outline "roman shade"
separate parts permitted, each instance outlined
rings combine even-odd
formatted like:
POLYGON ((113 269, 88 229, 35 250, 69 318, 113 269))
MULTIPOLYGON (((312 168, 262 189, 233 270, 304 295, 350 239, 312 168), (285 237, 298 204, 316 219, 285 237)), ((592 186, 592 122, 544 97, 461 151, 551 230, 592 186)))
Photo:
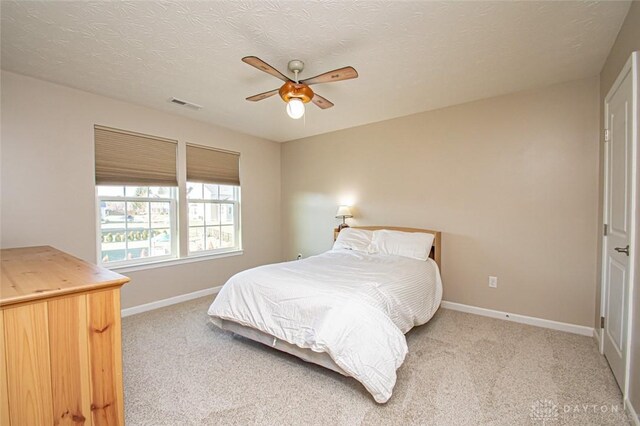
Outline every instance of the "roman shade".
POLYGON ((177 186, 176 160, 177 141, 99 126, 95 126, 95 177, 97 185, 177 186))
POLYGON ((187 144, 186 148, 187 156, 187 181, 218 184, 233 185, 240 186, 239 167, 239 162, 240 154, 236 152, 227 151, 191 144, 187 144))

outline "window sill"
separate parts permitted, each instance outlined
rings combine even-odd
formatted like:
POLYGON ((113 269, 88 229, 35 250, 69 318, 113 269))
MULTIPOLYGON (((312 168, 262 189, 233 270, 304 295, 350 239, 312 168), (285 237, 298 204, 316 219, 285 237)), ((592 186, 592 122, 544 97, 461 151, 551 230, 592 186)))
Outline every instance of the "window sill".
POLYGON ((205 261, 222 258, 241 255, 243 254, 243 249, 213 254, 195 255, 188 257, 164 260, 157 261, 134 265, 126 265, 110 267, 106 264, 101 266, 119 273, 125 273, 172 266, 197 262, 205 261))

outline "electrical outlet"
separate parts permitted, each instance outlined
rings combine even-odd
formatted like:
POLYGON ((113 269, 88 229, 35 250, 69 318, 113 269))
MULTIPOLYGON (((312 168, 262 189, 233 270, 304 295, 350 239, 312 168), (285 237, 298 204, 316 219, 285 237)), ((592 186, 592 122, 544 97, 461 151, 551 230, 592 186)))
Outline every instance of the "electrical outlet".
POLYGON ((497 288, 497 280, 498 280, 496 276, 489 276, 489 287, 492 288, 497 288))

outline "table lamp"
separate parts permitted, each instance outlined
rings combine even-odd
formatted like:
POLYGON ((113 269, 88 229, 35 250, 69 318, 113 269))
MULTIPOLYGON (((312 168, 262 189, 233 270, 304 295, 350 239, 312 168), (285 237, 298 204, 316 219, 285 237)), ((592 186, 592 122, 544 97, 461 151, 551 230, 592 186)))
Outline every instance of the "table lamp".
POLYGON ((343 223, 338 226, 338 231, 342 230, 341 229, 349 227, 346 223, 346 218, 352 218, 353 216, 351 209, 351 206, 344 205, 340 205, 338 209, 336 214, 336 218, 342 218, 343 223))

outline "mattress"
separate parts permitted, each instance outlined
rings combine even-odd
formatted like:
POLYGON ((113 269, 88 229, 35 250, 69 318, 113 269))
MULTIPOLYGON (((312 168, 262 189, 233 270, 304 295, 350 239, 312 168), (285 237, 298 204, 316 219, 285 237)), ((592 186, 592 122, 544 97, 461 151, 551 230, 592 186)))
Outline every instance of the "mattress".
POLYGON ((396 379, 396 370, 403 362, 408 350, 404 334, 413 327, 427 322, 438 308, 442 295, 442 285, 437 265, 433 260, 421 261, 404 257, 362 253, 349 250, 333 250, 302 260, 259 267, 236 274, 223 287, 208 311, 214 321, 225 320, 255 329, 290 345, 328 355, 344 374, 358 379, 379 403, 386 402, 391 396, 396 379))

